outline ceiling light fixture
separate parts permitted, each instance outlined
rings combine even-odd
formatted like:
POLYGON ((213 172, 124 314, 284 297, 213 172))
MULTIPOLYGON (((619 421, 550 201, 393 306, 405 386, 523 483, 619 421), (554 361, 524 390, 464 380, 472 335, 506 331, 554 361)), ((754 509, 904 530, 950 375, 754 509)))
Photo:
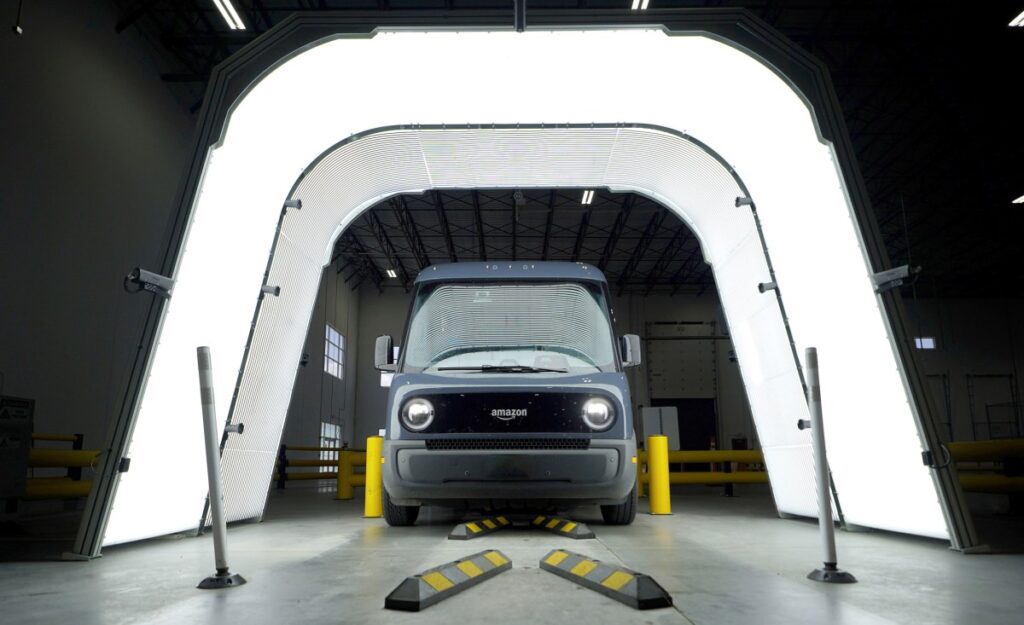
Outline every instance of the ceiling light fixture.
POLYGON ((649 4, 649 0, 633 0, 631 10, 647 10, 649 4))
POLYGON ((397 278, 397 274, 395 270, 390 268, 386 270, 386 272, 389 278, 397 278))
POLYGON ((245 30, 245 26, 232 3, 231 0, 213 0, 213 2, 227 24, 233 30, 245 30))
POLYGON ((1024 27, 1024 11, 1022 11, 1017 17, 1012 20, 1009 24, 1010 27, 1024 27))
POLYGON ((1012 201, 1013 204, 1024 204, 1024 195, 1021 196, 1012 201))
POLYGON ((588 205, 592 202, 594 195, 594 190, 584 190, 581 202, 584 205, 588 205))

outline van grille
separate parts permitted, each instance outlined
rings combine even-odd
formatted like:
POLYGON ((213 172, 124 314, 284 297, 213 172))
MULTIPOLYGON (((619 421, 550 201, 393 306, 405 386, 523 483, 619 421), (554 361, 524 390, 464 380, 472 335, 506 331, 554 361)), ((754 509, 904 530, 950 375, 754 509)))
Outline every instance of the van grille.
POLYGON ((542 438, 540 439, 427 439, 426 444, 426 450, 584 450, 589 448, 591 439, 583 438, 542 438))
MULTIPOLYGON (((619 415, 624 414, 617 399, 602 393, 550 390, 505 392, 489 391, 469 391, 467 386, 467 393, 425 393, 416 395, 430 400, 435 409, 436 419, 421 433, 431 435, 471 435, 483 438, 490 434, 521 438, 535 434, 561 434, 579 437, 593 433, 581 418, 583 406, 587 400, 599 396, 613 403, 619 415)), ((625 432, 625 427, 619 427, 614 432, 625 432)))

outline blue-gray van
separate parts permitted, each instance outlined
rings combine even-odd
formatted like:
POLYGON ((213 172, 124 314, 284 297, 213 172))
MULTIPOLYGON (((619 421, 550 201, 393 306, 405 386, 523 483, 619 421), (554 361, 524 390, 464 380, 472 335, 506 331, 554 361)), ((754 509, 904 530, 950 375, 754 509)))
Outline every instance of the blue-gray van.
POLYGON ((598 269, 585 263, 504 261, 445 264, 426 267, 417 277, 400 357, 396 363, 390 335, 376 338, 375 365, 381 371, 394 372, 388 395, 383 473, 385 518, 390 525, 413 525, 422 505, 495 509, 553 509, 585 504, 599 504, 606 523, 630 524, 636 513, 636 443, 629 390, 623 369, 640 363, 640 338, 633 334, 615 338, 606 279, 598 269))

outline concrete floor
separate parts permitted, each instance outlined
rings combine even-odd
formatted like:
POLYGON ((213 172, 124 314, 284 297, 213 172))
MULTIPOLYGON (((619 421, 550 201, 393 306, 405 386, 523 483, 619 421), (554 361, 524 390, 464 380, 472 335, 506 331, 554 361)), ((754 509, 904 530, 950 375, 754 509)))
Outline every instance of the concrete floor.
POLYGON ((110 549, 97 562, 0 563, 0 621, 6 624, 218 623, 247 625, 317 623, 451 623, 454 617, 464 622, 554 624, 578 623, 817 624, 1005 624, 1019 622, 1024 606, 1024 555, 960 555, 941 543, 881 533, 839 533, 840 564, 861 579, 856 585, 836 586, 813 583, 803 577, 818 563, 817 527, 811 523, 776 519, 767 490, 749 487, 730 500, 719 496, 718 490, 699 488, 674 493, 672 517, 640 516, 632 527, 604 527, 595 509, 580 509, 574 516, 592 524, 597 540, 577 541, 541 532, 511 529, 469 542, 445 540, 453 522, 438 512, 429 511, 415 528, 388 528, 381 519, 363 520, 359 502, 333 502, 333 494, 300 488, 272 494, 266 520, 259 524, 240 524, 229 529, 231 565, 250 580, 246 586, 226 591, 199 591, 193 586, 213 569, 211 538, 174 537, 110 549), (538 560, 552 547, 566 548, 650 574, 674 596, 675 608, 639 612, 539 569, 538 560), (513 559, 514 569, 418 614, 383 610, 384 597, 406 576, 487 548, 498 548, 513 559))

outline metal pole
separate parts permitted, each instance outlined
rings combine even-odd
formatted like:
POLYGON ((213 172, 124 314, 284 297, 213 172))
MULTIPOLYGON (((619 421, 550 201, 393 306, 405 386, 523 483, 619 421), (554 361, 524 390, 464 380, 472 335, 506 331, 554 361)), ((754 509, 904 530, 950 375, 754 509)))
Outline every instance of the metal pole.
POLYGON ((799 429, 811 428, 814 459, 820 535, 823 554, 823 568, 816 569, 806 576, 811 580, 830 583, 852 583, 857 581, 852 574, 838 569, 835 542, 828 467, 823 427, 821 397, 816 348, 810 347, 805 350, 805 360, 807 400, 811 422, 801 420, 798 424, 799 429))
POLYGON ((212 517, 216 573, 200 582, 197 588, 206 589, 229 588, 247 583, 240 575, 230 573, 227 558, 226 535, 226 524, 223 512, 223 498, 220 467, 219 436, 216 427, 217 422, 211 357, 209 348, 204 346, 197 348, 198 367, 204 427, 210 508, 212 517))

